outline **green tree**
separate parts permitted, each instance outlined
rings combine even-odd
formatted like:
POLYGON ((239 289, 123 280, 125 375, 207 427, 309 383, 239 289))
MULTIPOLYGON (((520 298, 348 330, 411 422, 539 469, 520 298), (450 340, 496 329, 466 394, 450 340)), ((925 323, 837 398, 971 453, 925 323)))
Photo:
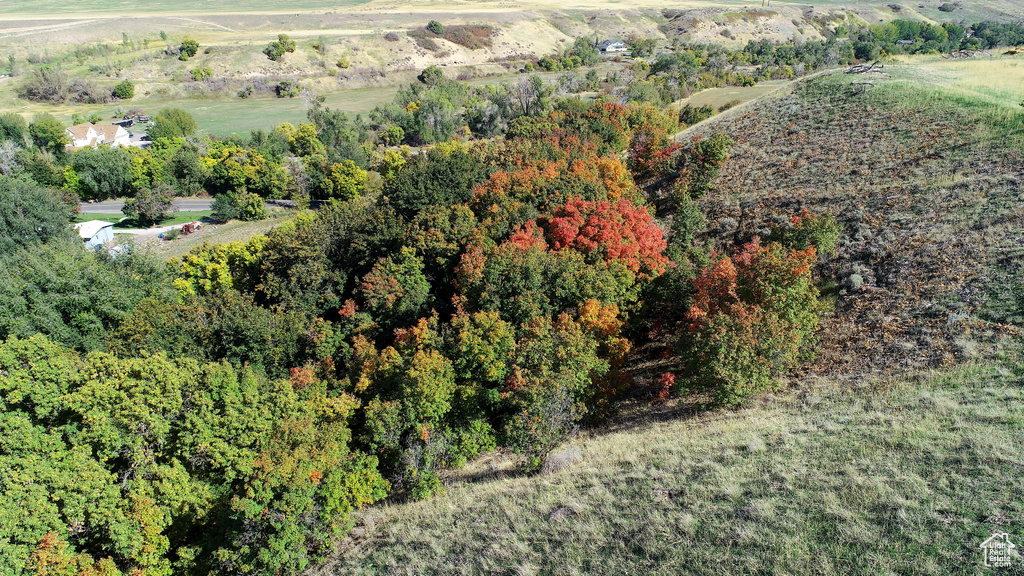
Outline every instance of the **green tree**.
POLYGON ((0 562, 13 574, 118 574, 122 572, 157 576, 215 573, 229 565, 244 573, 299 574, 325 557, 333 542, 352 525, 350 512, 384 496, 388 487, 377 471, 377 459, 351 450, 348 422, 358 403, 349 394, 328 394, 326 384, 310 370, 301 369, 289 379, 271 380, 248 368, 147 354, 126 360, 98 352, 83 357, 40 336, 25 340, 12 339, 0 344, 0 467, 14 478, 31 478, 32 482, 6 482, 0 488, 0 539, 0 562))
POLYGON ((195 146, 190 144, 185 144, 176 150, 168 161, 167 167, 170 174, 175 180, 177 189, 182 196, 193 196, 202 192, 209 177, 209 170, 203 161, 203 156, 195 146))
POLYGON ((396 326, 414 320, 427 311, 430 297, 430 285, 424 274, 424 263, 411 248, 403 248, 399 254, 382 257, 361 280, 359 290, 374 318, 384 326, 396 326))
POLYGON ((589 37, 580 37, 575 40, 573 45, 568 51, 567 56, 576 57, 581 65, 591 66, 601 61, 601 57, 600 52, 589 37))
POLYGON ((342 200, 351 200, 360 196, 365 190, 368 179, 368 173, 350 160, 328 165, 323 156, 310 158, 307 165, 314 174, 313 197, 317 199, 325 199, 336 198, 342 200))
POLYGON ((191 114, 182 109, 173 107, 160 109, 153 117, 153 125, 149 130, 148 135, 152 141, 160 138, 185 137, 196 133, 198 129, 195 121, 191 114))
POLYGON ((223 222, 235 219, 246 221, 254 221, 266 219, 269 215, 262 197, 256 194, 239 190, 216 195, 211 206, 213 217, 223 222))
POLYGON ((58 158, 63 158, 66 153, 66 147, 72 143, 64 125, 50 114, 46 113, 38 113, 28 127, 29 134, 34 144, 39 148, 48 151, 58 158))
POLYGON ((71 165, 79 179, 79 190, 83 199, 102 200, 126 196, 129 192, 132 181, 131 166, 131 154, 123 148, 98 147, 79 150, 72 157, 71 165))
POLYGON ((429 87, 432 87, 438 84, 444 77, 443 71, 437 66, 431 65, 422 71, 418 77, 418 79, 429 87))
POLYGON ((639 57, 652 56, 657 45, 657 38, 648 38, 636 36, 631 36, 629 39, 629 44, 633 57, 639 57))
POLYGON ((5 273, 0 280, 0 298, 6 304, 0 311, 0 340, 9 336, 27 337, 41 333, 68 346, 84 351, 104 348, 103 340, 143 298, 167 295, 166 284, 157 264, 140 255, 129 252, 113 258, 103 253, 89 253, 82 249, 80 240, 76 238, 68 241, 53 241, 9 253, 1 262, 5 273))
POLYGON ((11 112, 0 113, 0 142, 11 141, 21 146, 25 144, 28 131, 26 122, 21 115, 11 112))
POLYGON ((183 39, 179 48, 179 60, 186 61, 195 56, 200 45, 196 40, 187 37, 183 39))
POLYGON ((134 97, 135 93, 135 86, 130 80, 126 79, 116 85, 113 90, 113 97, 120 99, 130 99, 134 97))
POLYGON ((283 57, 285 53, 290 53, 295 51, 296 47, 296 43, 286 34, 280 33, 277 40, 270 42, 263 52, 271 60, 276 61, 283 57))
POLYGON ((434 20, 430 20, 426 26, 426 29, 434 34, 438 35, 442 35, 444 31, 443 25, 438 21, 434 20))
POLYGON ((60 195, 25 178, 18 178, 7 176, 0 176, 0 254, 9 254, 19 247, 40 242, 45 242, 53 238, 70 236, 68 231, 73 209, 60 195))
POLYGON ((159 186, 155 188, 146 188, 141 190, 133 197, 125 199, 122 211, 127 217, 145 225, 154 225, 160 221, 165 219, 176 210, 173 203, 174 197, 174 192, 169 186, 159 186))

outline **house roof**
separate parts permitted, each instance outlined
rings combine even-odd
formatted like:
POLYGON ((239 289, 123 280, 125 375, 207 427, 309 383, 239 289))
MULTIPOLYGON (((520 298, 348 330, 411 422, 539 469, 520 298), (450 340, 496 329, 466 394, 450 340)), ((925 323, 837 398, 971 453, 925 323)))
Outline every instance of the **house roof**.
POLYGON ((625 41, 620 39, 610 39, 602 42, 597 46, 602 47, 604 47, 609 46, 613 44, 619 44, 617 43, 625 44, 625 41))
POLYGON ((103 135, 105 141, 110 142, 114 141, 120 131, 127 135, 127 131, 123 127, 112 124, 94 124, 93 127, 96 132, 103 135))
POLYGON ((114 226, 111 222, 97 220, 93 220, 75 224, 75 228, 81 238, 86 239, 90 239, 103 228, 114 226))
POLYGON ((88 133, 90 128, 93 128, 93 124, 89 123, 83 123, 67 128, 67 130, 75 139, 80 140, 88 138, 88 133))

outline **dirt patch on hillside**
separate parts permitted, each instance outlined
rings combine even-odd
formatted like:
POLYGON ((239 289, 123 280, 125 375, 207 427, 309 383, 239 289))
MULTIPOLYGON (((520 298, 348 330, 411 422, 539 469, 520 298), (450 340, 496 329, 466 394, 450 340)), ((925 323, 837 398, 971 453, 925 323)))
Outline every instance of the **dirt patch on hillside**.
POLYGON ((834 310, 825 315, 815 370, 851 378, 871 372, 946 365, 995 350, 992 344, 1004 336, 1020 333, 1024 247, 1024 154, 972 138, 975 128, 951 107, 902 111, 878 97, 856 94, 836 75, 803 83, 789 96, 758 102, 743 114, 701 127, 701 132, 725 131, 737 141, 712 193, 702 201, 712 232, 728 231, 726 238, 739 243, 804 209, 835 214, 844 228, 838 256, 824 264, 825 298, 834 300, 834 310))

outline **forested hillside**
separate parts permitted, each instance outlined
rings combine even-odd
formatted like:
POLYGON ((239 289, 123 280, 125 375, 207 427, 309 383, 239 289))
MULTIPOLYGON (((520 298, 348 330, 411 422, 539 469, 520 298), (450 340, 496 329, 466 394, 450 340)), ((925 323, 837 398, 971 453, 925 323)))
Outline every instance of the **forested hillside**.
POLYGON ((552 467, 551 453, 576 434, 675 405, 702 411, 746 406, 807 371, 856 379, 873 371, 945 366, 1015 350, 1020 321, 1019 186, 1021 111, 1000 88, 976 95, 913 87, 922 68, 900 67, 870 92, 839 72, 815 76, 774 97, 679 133, 715 110, 663 107, 684 89, 757 80, 713 64, 726 57, 758 62, 758 77, 807 73, 858 57, 851 42, 815 42, 790 50, 754 43, 737 52, 695 46, 636 65, 634 85, 590 98, 560 96, 536 76, 512 86, 471 89, 430 68, 368 120, 352 118, 311 97, 306 122, 224 139, 202 137, 187 111, 166 108, 156 119, 159 138, 146 150, 104 148, 69 151, 63 126, 52 117, 0 116, 0 238, 5 274, 0 281, 0 563, 14 574, 298 574, 328 559, 356 521, 356 510, 386 499, 393 503, 436 497, 452 473, 484 454, 502 454, 522 476, 552 467), (125 212, 142 221, 178 193, 214 193, 214 212, 222 219, 265 217, 264 198, 288 195, 298 207, 293 219, 246 241, 202 246, 164 264, 134 246, 86 253, 68 224, 79 200, 129 195, 125 212))

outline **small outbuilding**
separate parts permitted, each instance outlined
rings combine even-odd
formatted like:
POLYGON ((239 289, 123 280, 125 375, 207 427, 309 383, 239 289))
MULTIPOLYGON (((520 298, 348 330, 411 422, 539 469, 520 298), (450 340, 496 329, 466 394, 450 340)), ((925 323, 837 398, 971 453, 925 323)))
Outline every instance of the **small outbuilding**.
POLYGON ((105 244, 113 239, 113 224, 109 222, 97 220, 93 220, 76 224, 75 228, 79 235, 82 239, 86 248, 92 250, 97 250, 105 244))

